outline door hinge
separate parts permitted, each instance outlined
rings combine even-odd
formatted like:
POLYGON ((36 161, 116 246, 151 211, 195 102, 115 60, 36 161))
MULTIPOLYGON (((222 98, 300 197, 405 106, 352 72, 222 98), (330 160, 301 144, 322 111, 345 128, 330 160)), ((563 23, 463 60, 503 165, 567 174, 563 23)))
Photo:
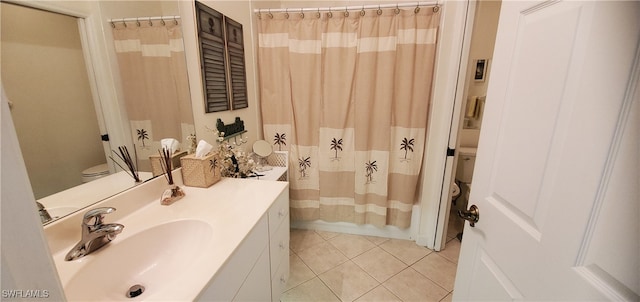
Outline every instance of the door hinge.
POLYGON ((446 156, 454 156, 455 154, 455 149, 447 148, 447 151, 446 156))
POLYGON ((105 135, 101 135, 101 140, 106 142, 109 141, 109 137, 108 134, 103 134, 105 135))

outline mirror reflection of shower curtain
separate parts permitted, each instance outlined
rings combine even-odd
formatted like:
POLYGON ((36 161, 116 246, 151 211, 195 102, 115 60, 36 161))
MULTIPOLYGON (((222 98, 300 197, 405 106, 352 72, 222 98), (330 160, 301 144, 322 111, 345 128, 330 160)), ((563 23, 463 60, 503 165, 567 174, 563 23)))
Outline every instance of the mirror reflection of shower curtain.
POLYGON ((195 132, 189 90, 181 26, 172 20, 163 25, 159 21, 155 21, 150 25, 148 21, 132 22, 115 22, 113 30, 114 42, 119 65, 125 104, 134 142, 139 161, 140 170, 150 171, 148 156, 156 153, 160 148, 160 140, 164 138, 174 138, 181 142, 181 150, 188 150, 188 142, 185 138, 195 132))
POLYGON ((323 220, 331 222, 347 222, 380 226, 390 225, 409 228, 425 144, 427 120, 432 85, 439 14, 424 6, 417 14, 414 10, 369 10, 364 14, 322 13, 289 14, 283 13, 263 14, 259 20, 259 61, 260 91, 264 136, 274 144, 276 150, 289 150, 291 216, 293 220, 323 220))

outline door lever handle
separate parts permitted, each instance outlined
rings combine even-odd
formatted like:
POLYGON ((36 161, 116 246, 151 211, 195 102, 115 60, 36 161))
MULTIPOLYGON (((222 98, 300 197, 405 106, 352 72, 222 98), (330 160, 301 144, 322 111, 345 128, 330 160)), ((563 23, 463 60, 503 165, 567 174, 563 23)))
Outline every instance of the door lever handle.
POLYGON ((471 227, 474 227, 475 225, 479 220, 479 210, 477 206, 475 205, 471 205, 469 209, 470 210, 463 210, 465 211, 459 210, 458 212, 458 216, 465 220, 469 221, 471 227))

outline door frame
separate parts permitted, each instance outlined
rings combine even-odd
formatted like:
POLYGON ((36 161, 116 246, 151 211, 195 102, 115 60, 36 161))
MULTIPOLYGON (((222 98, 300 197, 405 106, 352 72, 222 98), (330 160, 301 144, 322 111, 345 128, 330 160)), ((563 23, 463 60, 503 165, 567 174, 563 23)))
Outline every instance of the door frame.
POLYGON ((448 149, 455 150, 457 142, 466 83, 466 75, 475 13, 477 4, 476 0, 447 1, 443 10, 435 66, 430 119, 427 131, 427 140, 421 173, 422 177, 419 190, 420 210, 420 216, 416 243, 436 251, 444 249, 446 241, 446 234, 451 203, 451 189, 455 176, 455 164, 457 160, 457 152, 447 154, 448 149))

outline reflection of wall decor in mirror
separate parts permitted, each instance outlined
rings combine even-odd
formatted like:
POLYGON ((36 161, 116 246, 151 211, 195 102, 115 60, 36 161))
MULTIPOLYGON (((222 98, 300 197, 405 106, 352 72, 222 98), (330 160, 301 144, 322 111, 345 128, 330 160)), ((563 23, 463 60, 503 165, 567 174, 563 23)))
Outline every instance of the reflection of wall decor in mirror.
POLYGON ((119 65, 125 105, 131 128, 132 135, 140 161, 139 169, 143 171, 151 171, 151 165, 148 158, 159 149, 161 139, 168 137, 176 138, 185 145, 182 149, 188 149, 190 142, 185 139, 195 132, 191 104, 180 20, 179 16, 161 16, 157 17, 144 17, 110 20, 113 30, 114 44, 119 65))
POLYGON ((484 82, 485 80, 487 68, 488 60, 486 59, 478 59, 476 62, 476 67, 474 75, 474 80, 478 82, 484 82))
POLYGON ((202 74, 205 98, 205 109, 207 113, 246 108, 248 107, 248 101, 244 53, 243 30, 241 24, 225 16, 219 12, 199 2, 196 2, 196 11, 201 62, 202 74))

